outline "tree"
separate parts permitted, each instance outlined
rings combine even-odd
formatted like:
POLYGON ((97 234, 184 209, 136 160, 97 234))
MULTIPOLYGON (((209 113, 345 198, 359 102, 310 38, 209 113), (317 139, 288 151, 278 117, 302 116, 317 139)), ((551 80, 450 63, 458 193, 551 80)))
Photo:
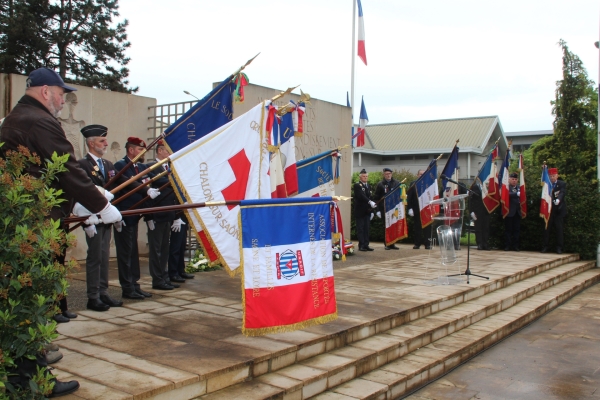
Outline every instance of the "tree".
POLYGON ((563 79, 556 82, 555 99, 552 103, 552 113, 555 117, 554 124, 554 133, 552 137, 534 144, 532 151, 532 157, 534 165, 541 166, 545 160, 550 166, 558 168, 562 177, 567 181, 577 178, 595 189, 598 185, 596 152, 597 148, 597 112, 598 108, 597 92, 594 82, 589 79, 582 62, 577 55, 570 52, 566 42, 561 39, 559 43, 563 53, 563 79))
POLYGON ((0 59, 1 72, 26 74, 41 66, 56 69, 65 81, 92 87, 131 93, 139 89, 127 87, 129 71, 126 66, 130 60, 125 54, 126 49, 130 47, 126 34, 127 20, 113 24, 113 18, 118 17, 118 0, 0 0, 2 15, 0 19, 0 51, 3 55, 0 59))

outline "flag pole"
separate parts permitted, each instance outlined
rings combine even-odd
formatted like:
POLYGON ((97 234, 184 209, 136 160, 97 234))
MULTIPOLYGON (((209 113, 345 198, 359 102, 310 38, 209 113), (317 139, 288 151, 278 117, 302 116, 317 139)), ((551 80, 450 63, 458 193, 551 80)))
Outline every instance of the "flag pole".
POLYGON ((352 0, 353 4, 352 17, 352 38, 351 71, 351 89, 350 102, 352 119, 351 128, 351 172, 351 178, 353 174, 354 155, 353 153, 354 145, 352 139, 354 135, 354 104, 355 68, 356 41, 355 33, 356 31, 355 25, 356 23, 356 0, 352 0))

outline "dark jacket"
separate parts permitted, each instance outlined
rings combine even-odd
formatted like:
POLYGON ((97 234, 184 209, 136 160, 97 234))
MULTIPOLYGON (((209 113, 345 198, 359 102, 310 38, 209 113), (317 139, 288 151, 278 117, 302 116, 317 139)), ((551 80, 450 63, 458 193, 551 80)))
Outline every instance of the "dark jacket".
POLYGON ((385 213, 384 206, 384 201, 380 199, 382 199, 391 191, 399 185, 398 181, 392 178, 389 182, 384 179, 378 183, 375 192, 373 201, 378 203, 378 210, 383 214, 385 213))
POLYGON ((58 179, 53 182, 52 186, 63 191, 61 198, 68 200, 51 211, 50 218, 59 219, 69 215, 75 202, 79 202, 91 212, 97 213, 107 206, 107 200, 97 189, 75 158, 72 145, 68 140, 58 120, 49 112, 45 106, 32 97, 25 94, 4 121, 0 130, 0 141, 5 143, 0 149, 3 155, 8 150, 18 151, 18 146, 22 145, 38 155, 42 161, 42 165, 29 165, 26 172, 35 177, 40 177, 45 165, 43 160, 50 159, 54 151, 59 155, 70 154, 65 166, 68 171, 57 175, 58 179))
POLYGON ((558 179, 553 186, 552 191, 552 200, 553 202, 551 212, 554 215, 561 216, 565 216, 567 212, 566 201, 566 184, 564 180, 558 179), (553 201, 557 199, 560 201, 558 205, 555 205, 553 201))
POLYGON ((367 183, 364 184, 360 181, 354 184, 354 213, 355 217, 363 217, 369 215, 374 209, 368 204, 372 200, 371 189, 370 185, 367 183))
MULTIPOLYGON (((175 194, 170 184, 166 187, 161 189, 159 196, 149 202, 151 207, 156 207, 169 206, 179 204, 175 194)), ((173 221, 177 218, 175 211, 154 213, 144 218, 148 220, 151 219, 157 222, 173 221)), ((169 182, 168 174, 158 179, 152 183, 152 187, 159 189, 169 182)), ((166 170, 160 167, 149 172, 149 176, 153 178, 166 170)), ((157 161, 154 161, 146 164, 148 168, 157 163, 157 161)))
MULTIPOLYGON (((143 188, 116 205, 119 210, 123 211, 127 210, 147 196, 147 188, 143 188)), ((147 169, 146 164, 136 163, 125 170, 122 176, 126 180, 147 169), (137 172, 135 171, 137 166, 137 172)), ((116 162, 114 165, 116 171, 120 171, 122 169, 129 163, 130 159, 126 156, 124 158, 116 162)), ((139 216, 133 216, 131 217, 123 217, 123 219, 127 225, 133 225, 139 221, 139 216)), ((114 198, 119 198, 131 190, 129 187, 125 187, 116 194, 114 198)), ((149 176, 145 175, 137 180, 137 185, 142 184, 149 176)), ((146 201, 143 205, 137 208, 146 208, 148 203, 146 201)))
POLYGON ((513 186, 509 184, 508 188, 509 194, 509 211, 506 217, 512 217, 517 216, 522 217, 521 213, 520 198, 519 194, 520 186, 513 186))

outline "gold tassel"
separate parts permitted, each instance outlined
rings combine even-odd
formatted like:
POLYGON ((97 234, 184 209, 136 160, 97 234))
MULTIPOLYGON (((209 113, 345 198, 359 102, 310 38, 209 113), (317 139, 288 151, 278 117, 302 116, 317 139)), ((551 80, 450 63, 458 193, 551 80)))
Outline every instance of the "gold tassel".
POLYGON ((346 260, 346 255, 342 253, 342 262, 345 262, 346 260))
POLYGON ((294 136, 297 137, 301 137, 303 136, 303 132, 294 132, 294 136))
POLYGON ((334 232, 332 236, 333 236, 333 240, 335 241, 339 241, 340 239, 340 233, 336 232, 334 232))

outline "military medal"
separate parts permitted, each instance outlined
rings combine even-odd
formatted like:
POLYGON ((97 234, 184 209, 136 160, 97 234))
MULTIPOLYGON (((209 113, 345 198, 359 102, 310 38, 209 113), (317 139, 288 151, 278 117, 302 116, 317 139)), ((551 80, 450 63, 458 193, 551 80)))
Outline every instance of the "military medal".
POLYGON ((98 172, 99 171, 99 167, 96 165, 93 167, 94 171, 98 172))

